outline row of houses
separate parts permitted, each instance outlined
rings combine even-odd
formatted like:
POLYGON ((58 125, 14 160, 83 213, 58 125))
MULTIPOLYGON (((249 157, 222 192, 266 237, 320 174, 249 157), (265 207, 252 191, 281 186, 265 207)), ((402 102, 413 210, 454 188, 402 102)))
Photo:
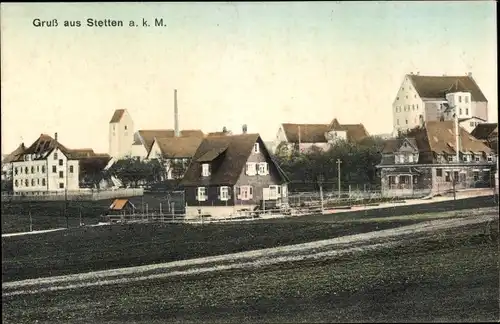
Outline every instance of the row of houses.
MULTIPOLYGON (((58 143, 57 134, 53 138, 43 134, 28 149, 22 145, 5 160, 10 163, 14 181, 14 192, 57 192, 79 189, 79 173, 89 159, 103 159, 106 169, 119 159, 127 157, 149 160, 161 157, 165 162, 167 179, 182 178, 188 211, 217 213, 251 208, 258 205, 264 200, 286 202, 288 178, 272 158, 273 151, 278 148, 289 150, 297 149, 303 152, 315 147, 326 150, 340 140, 358 143, 370 135, 362 124, 341 124, 335 117, 331 122, 323 124, 302 124, 282 123, 275 138, 269 145, 257 133, 249 133, 245 124, 239 134, 233 134, 224 127, 221 131, 206 133, 200 130, 179 130, 176 91, 174 97, 174 129, 135 130, 133 121, 127 109, 119 109, 114 112, 109 123, 109 154, 95 154, 91 149, 71 150, 58 143), (181 173, 174 173, 172 166, 180 161, 184 167, 181 173)), ((459 118, 458 134, 452 120, 456 112, 460 117, 475 118, 483 112, 483 96, 470 75, 463 77, 427 77, 416 75, 407 75, 396 99, 394 109, 396 119, 406 118, 404 125, 395 124, 400 137, 388 139, 382 152, 382 161, 379 167, 382 180, 382 190, 388 195, 406 194, 417 190, 444 191, 454 187, 470 187, 471 182, 480 184, 493 173, 496 165, 497 125, 481 122, 472 129, 466 127, 466 119, 459 118), (412 94, 417 102, 407 103, 412 94), (438 111, 433 109, 439 100, 438 111), (457 137, 460 144, 456 148, 457 137)))

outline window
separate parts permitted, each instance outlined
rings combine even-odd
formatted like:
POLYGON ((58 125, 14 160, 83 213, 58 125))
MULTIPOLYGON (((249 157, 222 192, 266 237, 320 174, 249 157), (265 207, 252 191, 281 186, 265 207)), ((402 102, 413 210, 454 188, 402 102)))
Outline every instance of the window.
POLYGON ((56 160, 58 159, 58 156, 57 151, 56 154, 55 152, 53 156, 54 160, 56 160))
POLYGON ((395 155, 395 163, 399 163, 399 155, 395 155))
POLYGON ((248 200, 252 198, 253 196, 253 188, 250 186, 242 186, 238 188, 238 197, 236 198, 243 200, 248 200))
POLYGON ((255 143, 253 148, 253 152, 255 153, 259 153, 259 143, 255 143))
POLYGON ((475 161, 476 162, 480 162, 480 156, 478 155, 474 155, 475 161))
POLYGON ((16 166, 14 170, 15 170, 15 175, 18 175, 18 169, 16 166))
POLYGON ((40 179, 37 179, 37 185, 40 185, 40 179))
POLYGON ((411 163, 415 162, 413 160, 413 155, 411 154, 407 157, 409 157, 409 162, 411 163))
POLYGON ((127 125, 125 125, 124 128, 124 130, 127 130, 127 125))
POLYGON ((28 167, 25 167, 25 174, 28 174, 28 167))
POLYGON ((264 162, 258 164, 258 174, 261 175, 265 175, 269 174, 268 163, 264 162))
POLYGON ((442 177, 442 169, 438 168, 436 170, 436 176, 438 177, 442 177))
POLYGON ((418 104, 416 104, 416 107, 418 111, 419 106, 418 108, 418 104))
POLYGON ((448 171, 446 171, 445 174, 445 180, 446 182, 450 182, 451 180, 450 172, 448 171))
POLYGON ((469 162, 471 160, 469 156, 469 154, 464 154, 463 157, 463 161, 465 162, 469 162))
POLYGON ((35 186, 35 179, 31 179, 31 186, 35 186))
POLYGON ((470 126, 473 127, 474 127, 474 122, 470 122, 470 126))
POLYGON ((39 166, 37 166, 37 174, 39 171, 39 166))
POLYGON ((15 183, 15 187, 18 187, 18 180, 15 180, 14 185, 15 183))
POLYGON ((57 172, 57 169, 55 165, 53 165, 52 168, 52 172, 55 173, 57 172))
POLYGON ((459 108, 459 115, 462 115, 462 108, 459 108))
POLYGON ((63 171, 59 171, 59 178, 63 178, 64 176, 64 175, 63 171))
POLYGON ((207 177, 210 176, 210 165, 206 163, 202 164, 202 175, 203 177, 207 177))
POLYGON ((454 158, 453 155, 448 155, 448 162, 453 162, 454 158))
POLYGON ((396 100, 399 100, 399 97, 397 97, 396 100))
POLYGON ((42 173, 45 173, 45 166, 42 166, 41 169, 42 173))
POLYGON ((219 196, 220 200, 225 201, 229 200, 229 187, 225 186, 221 186, 223 187, 220 187, 220 194, 219 196))
POLYGON ((414 111, 415 109, 415 105, 413 103, 412 108, 414 111))
POLYGON ((206 201, 207 199, 207 195, 206 188, 204 187, 198 187, 197 190, 197 200, 200 201, 206 201))
POLYGON ((465 103, 468 103, 469 102, 468 98, 469 100, 468 96, 466 96, 464 97, 465 103))
POLYGON ((69 165, 69 172, 71 173, 75 172, 74 171, 72 164, 70 167, 69 165))
POLYGON ((62 182, 59 183, 59 188, 62 189, 64 188, 64 183, 62 182))
POLYGON ((44 179, 42 179, 42 186, 45 186, 46 184, 46 180, 44 179))
POLYGON ((413 182, 414 184, 418 184, 418 179, 415 175, 413 178, 413 182))
POLYGON ((473 174, 473 180, 475 181, 479 181, 479 171, 474 171, 473 174))
POLYGON ((414 94, 414 98, 416 98, 416 94, 414 94))
POLYGON ((59 159, 59 164, 58 162, 59 166, 63 166, 63 160, 61 159, 59 159))
POLYGON ((469 110, 470 109, 466 108, 465 113, 467 115, 469 115, 469 110))
POLYGON ((408 95, 406 95, 406 99, 408 99, 408 95))
POLYGON ((492 162, 493 160, 493 158, 490 154, 487 158, 488 163, 489 162, 492 162))
POLYGON ((34 171, 34 166, 32 166, 31 168, 31 172, 33 175, 34 171))
POLYGON ((404 121, 407 123, 405 124, 408 124, 408 120, 404 121))
POLYGON ((246 165, 246 174, 252 176, 257 174, 257 164, 252 162, 247 162, 246 165))
POLYGON ((460 104, 462 101, 462 97, 460 96, 458 96, 458 100, 460 104))
POLYGON ((25 186, 28 187, 29 186, 29 182, 28 179, 25 179, 25 186))
POLYGON ((397 125, 399 125, 399 119, 397 119, 397 125))

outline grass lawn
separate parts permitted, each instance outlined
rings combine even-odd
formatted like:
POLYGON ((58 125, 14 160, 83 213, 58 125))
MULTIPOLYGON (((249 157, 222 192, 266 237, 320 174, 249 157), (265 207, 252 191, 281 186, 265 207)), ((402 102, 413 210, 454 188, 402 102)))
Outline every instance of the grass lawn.
MULTIPOLYGON (((258 322, 348 322, 487 321, 499 321, 499 271, 498 231, 493 230, 492 235, 484 236, 484 223, 437 232, 423 240, 408 240, 404 246, 343 256, 330 259, 274 265, 254 270, 235 270, 100 287, 92 287, 31 295, 3 297, 3 322, 8 323, 32 323, 37 320, 55 323, 123 322, 146 323, 197 322, 253 323, 258 322)), ((499 228, 497 223, 491 228, 499 228)))

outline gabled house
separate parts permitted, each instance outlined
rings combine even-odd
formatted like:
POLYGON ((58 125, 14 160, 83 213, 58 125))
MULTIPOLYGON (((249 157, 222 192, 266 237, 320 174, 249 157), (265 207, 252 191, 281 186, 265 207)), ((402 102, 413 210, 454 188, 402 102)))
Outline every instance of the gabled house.
POLYGON ((118 109, 114 111, 114 112, 109 122, 109 155, 115 158, 120 159, 130 155, 131 153, 131 145, 133 141, 134 131, 134 124, 130 114, 126 109, 118 109))
POLYGON ((275 145, 272 146, 276 148, 281 145, 286 145, 288 150, 293 149, 297 149, 304 152, 310 149, 314 146, 327 151, 336 141, 341 140, 357 143, 369 136, 363 124, 340 124, 335 117, 330 124, 301 124, 283 123, 279 129, 276 138, 275 145))
MULTIPOLYGON (((143 159, 147 158, 150 154, 155 138, 175 138, 175 131, 171 129, 164 129, 162 130, 139 130, 134 136, 134 141, 132 145, 132 152, 131 156, 137 158, 143 159)), ((204 133, 200 130, 181 130, 179 136, 182 137, 200 139, 204 139, 204 133)))
POLYGON ((406 131, 422 125, 424 122, 431 121, 449 120, 453 118, 453 114, 450 110, 457 111, 460 125, 467 130, 478 123, 485 122, 488 118, 487 106, 488 102, 478 85, 470 73, 463 76, 426 76, 412 73, 405 76, 398 90, 392 105, 393 119, 393 136, 402 131, 406 131))
POLYGON ((461 189, 492 186, 493 175, 496 168, 496 155, 489 147, 469 134, 465 129, 459 127, 459 160, 456 159, 456 140, 455 125, 453 121, 433 121, 425 123, 423 127, 413 129, 404 137, 387 140, 383 149, 381 162, 377 167, 381 172, 382 192, 385 196, 406 195, 411 196, 441 193, 454 188, 461 189))
POLYGON ((164 163, 166 176, 166 180, 179 179, 183 177, 192 158, 203 140, 203 137, 197 136, 188 136, 184 137, 177 137, 155 138, 150 151, 146 159, 159 158, 164 163))
POLYGON ((190 216, 201 214, 208 214, 214 217, 226 217, 235 213, 239 210, 246 209, 253 209, 264 201, 272 200, 281 203, 286 202, 287 192, 287 177, 272 158, 259 134, 242 134, 240 135, 227 135, 206 137, 201 143, 195 153, 181 184, 185 188, 186 214, 190 216))

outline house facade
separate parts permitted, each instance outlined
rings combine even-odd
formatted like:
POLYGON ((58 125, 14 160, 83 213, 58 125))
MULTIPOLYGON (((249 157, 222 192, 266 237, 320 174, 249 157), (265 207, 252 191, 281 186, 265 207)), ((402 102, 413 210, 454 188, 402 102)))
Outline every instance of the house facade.
POLYGON ((199 146, 181 183, 185 189, 186 209, 186 215, 193 217, 201 214, 216 217, 227 217, 235 214, 241 210, 251 210, 267 201, 273 201, 277 204, 285 203, 287 198, 287 177, 272 158, 260 136, 256 134, 242 134, 240 135, 232 135, 212 136, 205 138, 199 146))
POLYGON ((280 126, 276 136, 275 143, 272 147, 276 149, 285 147, 286 151, 290 151, 296 149, 302 152, 306 152, 315 147, 327 151, 333 144, 339 140, 354 142, 359 142, 369 135, 365 128, 362 124, 340 124, 336 118, 329 124, 297 124, 285 123, 280 126))
POLYGON ((456 159, 456 136, 454 123, 450 121, 434 121, 425 123, 423 127, 411 130, 406 137, 391 139, 387 141, 382 152, 382 161, 378 167, 381 173, 381 180, 382 194, 387 197, 394 196, 418 196, 433 195, 455 189, 482 188, 493 187, 494 175, 496 171, 497 156, 487 145, 471 136, 465 129, 459 127, 459 160, 456 159))
MULTIPOLYGON (((402 131, 406 131, 422 125, 426 121, 452 120, 452 115, 448 108, 456 108, 459 113, 459 120, 474 119, 467 123, 477 123, 488 120, 488 113, 487 109, 488 101, 475 81, 470 74, 463 76, 422 76, 418 74, 407 74, 404 78, 398 90, 392 106, 393 116, 393 136, 402 131)), ((465 126, 467 122, 461 125, 465 126)))
POLYGON ((12 162, 13 174, 13 188, 14 194, 29 194, 54 193, 68 191, 74 191, 79 189, 79 161, 73 158, 70 151, 48 135, 43 134, 15 160, 12 162))

